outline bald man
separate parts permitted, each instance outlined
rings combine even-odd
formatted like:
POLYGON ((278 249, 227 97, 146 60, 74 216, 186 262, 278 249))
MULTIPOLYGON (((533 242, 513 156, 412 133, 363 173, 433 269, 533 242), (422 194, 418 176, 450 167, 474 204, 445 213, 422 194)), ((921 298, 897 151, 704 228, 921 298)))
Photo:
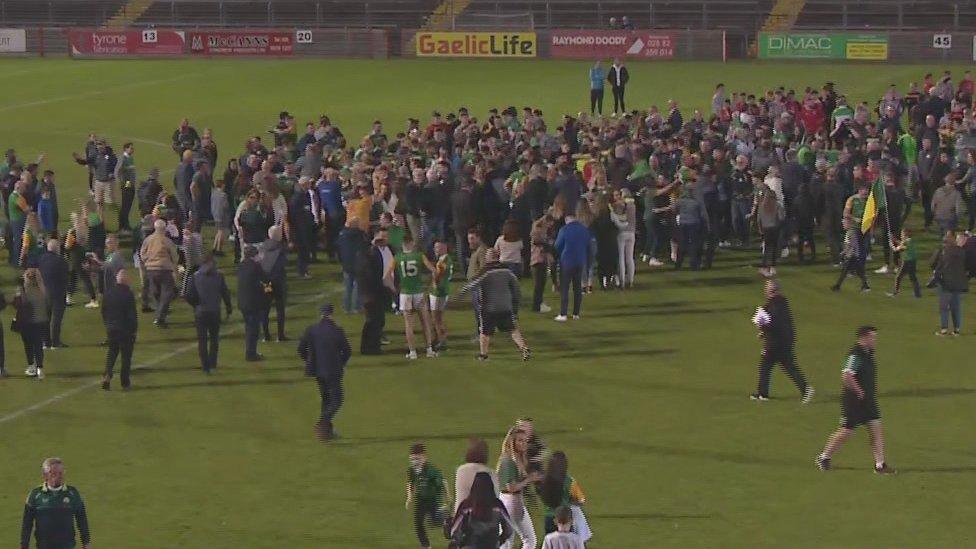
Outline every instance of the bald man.
POLYGON ((130 374, 132 357, 138 324, 135 297, 129 286, 129 279, 127 273, 124 269, 116 273, 115 285, 107 289, 103 297, 102 315, 107 334, 108 348, 105 372, 101 386, 103 390, 109 390, 116 360, 121 352, 121 383, 123 390, 128 390, 130 386, 130 374))

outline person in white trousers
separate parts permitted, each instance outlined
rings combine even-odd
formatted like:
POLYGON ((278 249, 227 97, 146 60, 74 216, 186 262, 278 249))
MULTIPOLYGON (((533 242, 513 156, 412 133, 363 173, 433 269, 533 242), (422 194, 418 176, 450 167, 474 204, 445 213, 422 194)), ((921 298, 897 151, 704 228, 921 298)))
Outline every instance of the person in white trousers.
MULTIPOLYGON (((525 431, 514 427, 508 433, 504 441, 496 470, 501 491, 500 499, 508 511, 512 526, 520 539, 522 549, 535 549, 538 545, 532 521, 525 504, 523 493, 526 488, 542 478, 538 472, 527 473, 528 459, 527 453, 529 434, 525 431)), ((515 549, 514 540, 515 536, 511 536, 501 547, 501 549, 515 549)))
POLYGON ((614 200, 611 206, 611 218, 619 230, 617 235, 618 257, 618 285, 622 287, 629 287, 633 286, 635 271, 635 260, 634 253, 636 238, 636 207, 629 189, 621 189, 614 192, 614 200))

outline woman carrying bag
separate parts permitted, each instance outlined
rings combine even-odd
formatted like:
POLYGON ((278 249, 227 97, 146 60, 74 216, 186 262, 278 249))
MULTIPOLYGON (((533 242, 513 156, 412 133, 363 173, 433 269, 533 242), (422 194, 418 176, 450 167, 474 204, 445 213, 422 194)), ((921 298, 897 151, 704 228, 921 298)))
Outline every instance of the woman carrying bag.
POLYGON ((499 549, 500 545, 511 537, 512 531, 508 515, 503 504, 495 495, 492 479, 488 473, 482 472, 476 474, 468 497, 459 505, 450 529, 451 539, 449 547, 453 549, 499 549))

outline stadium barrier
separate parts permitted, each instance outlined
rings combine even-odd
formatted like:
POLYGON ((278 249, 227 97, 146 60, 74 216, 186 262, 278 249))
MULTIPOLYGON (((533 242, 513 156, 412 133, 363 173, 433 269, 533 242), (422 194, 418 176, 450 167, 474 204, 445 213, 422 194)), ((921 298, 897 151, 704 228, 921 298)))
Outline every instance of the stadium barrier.
MULTIPOLYGON (((404 30, 401 35, 400 52, 403 57, 478 58, 548 58, 589 60, 617 57, 633 59, 725 60, 731 55, 729 39, 725 31, 667 30, 644 30, 624 31, 593 29, 553 29, 532 31, 466 31, 444 32, 420 30, 404 30)), ((732 49, 745 51, 743 39, 741 45, 736 43, 732 49)))

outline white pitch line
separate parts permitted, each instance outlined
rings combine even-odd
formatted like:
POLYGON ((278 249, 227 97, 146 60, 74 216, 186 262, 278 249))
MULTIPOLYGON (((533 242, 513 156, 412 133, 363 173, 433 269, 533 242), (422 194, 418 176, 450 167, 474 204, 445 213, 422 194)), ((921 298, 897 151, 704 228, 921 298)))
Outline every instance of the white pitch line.
MULTIPOLYGON (((6 423, 44 408, 91 388, 98 386, 103 381, 100 377, 89 382, 60 393, 42 401, 0 417, 0 424, 6 423)), ((149 362, 141 363, 132 367, 133 371, 150 367, 198 347, 196 343, 182 346, 171 352, 158 356, 149 362)), ((315 295, 311 298, 305 299, 287 306, 285 310, 290 310, 297 306, 314 302, 320 300, 329 295, 338 291, 336 287, 331 291, 315 295)), ((222 334, 230 334, 239 331, 243 324, 236 323, 222 334)))
POLYGON ((145 81, 111 87, 103 90, 97 90, 69 96, 58 97, 33 101, 11 105, 0 108, 0 112, 4 112, 65 101, 68 101, 109 94, 122 90, 152 85, 179 80, 195 76, 200 73, 191 73, 170 78, 145 81))

